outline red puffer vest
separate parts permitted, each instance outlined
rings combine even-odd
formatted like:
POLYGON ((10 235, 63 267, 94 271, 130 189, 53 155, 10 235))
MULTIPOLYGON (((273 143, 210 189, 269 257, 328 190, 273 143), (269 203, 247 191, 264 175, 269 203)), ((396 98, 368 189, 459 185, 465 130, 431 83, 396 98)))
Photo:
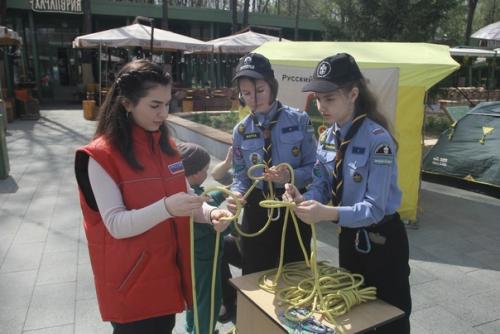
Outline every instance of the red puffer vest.
MULTIPOLYGON (((89 156, 98 162, 113 179, 120 188, 125 206, 129 209, 140 209, 167 196, 186 191, 186 181, 183 167, 179 156, 169 156, 161 152, 159 144, 159 133, 149 133, 135 126, 133 130, 134 150, 137 159, 144 168, 140 171, 132 169, 123 158, 119 151, 112 147, 106 139, 101 137, 76 151, 75 169, 80 192, 80 201, 83 214, 83 221, 88 244, 101 316, 103 320, 123 323, 182 312, 186 305, 192 306, 191 275, 190 270, 189 217, 174 217, 158 224, 153 228, 140 235, 124 239, 114 239, 107 230, 98 211, 88 178, 88 160, 89 156)), ((175 148, 175 142, 170 142, 175 148)))

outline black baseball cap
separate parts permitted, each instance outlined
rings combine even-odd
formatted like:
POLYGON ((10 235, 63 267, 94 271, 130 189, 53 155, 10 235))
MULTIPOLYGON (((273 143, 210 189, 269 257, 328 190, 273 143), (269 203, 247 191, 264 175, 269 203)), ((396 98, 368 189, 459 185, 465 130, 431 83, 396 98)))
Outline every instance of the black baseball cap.
POLYGON ((360 70, 353 57, 346 53, 340 53, 333 56, 328 57, 319 62, 319 63, 316 67, 312 80, 302 88, 302 92, 313 92, 324 93, 333 91, 346 84, 354 81, 363 78, 360 70))
POLYGON ((260 54, 256 53, 250 53, 242 57, 241 57, 236 68, 235 72, 235 76, 233 77, 233 81, 239 78, 244 77, 248 77, 259 80, 266 80, 270 78, 274 78, 274 72, 268 59, 264 56, 260 54))

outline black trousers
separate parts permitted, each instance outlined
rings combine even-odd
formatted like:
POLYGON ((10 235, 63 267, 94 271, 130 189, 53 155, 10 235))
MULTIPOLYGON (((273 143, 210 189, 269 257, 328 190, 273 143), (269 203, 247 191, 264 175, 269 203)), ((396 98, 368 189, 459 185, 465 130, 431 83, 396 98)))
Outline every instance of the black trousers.
POLYGON ((113 334, 171 334, 175 325, 175 314, 151 318, 132 322, 128 323, 119 323, 111 322, 113 329, 113 334))
POLYGON ((232 265, 236 267, 241 268, 241 254, 239 248, 237 244, 239 242, 238 237, 231 234, 224 236, 224 251, 221 260, 221 276, 222 296, 223 304, 227 310, 233 310, 235 306, 236 302, 236 291, 229 282, 229 280, 232 276, 229 265, 232 265))
MULTIPOLYGON (((242 262, 242 274, 245 275, 260 271, 267 270, 278 267, 279 263, 281 238, 285 209, 280 209, 281 213, 280 218, 276 221, 271 222, 267 230, 259 236, 250 238, 244 237, 241 238, 242 262)), ((249 233, 253 233, 261 229, 267 221, 268 217, 268 210, 260 206, 259 202, 265 199, 260 189, 254 189, 247 199, 242 222, 242 231, 249 233)), ((289 214, 286 235, 286 239, 284 253, 284 263, 299 261, 304 261, 304 256, 299 243, 293 222, 289 214)), ((308 257, 310 256, 310 252, 311 230, 310 226, 297 219, 299 225, 299 229, 308 257)), ((285 190, 281 189, 274 192, 279 199, 285 190)))
MULTIPOLYGON (((368 232, 374 233, 379 237, 385 238, 385 243, 371 241, 371 252, 364 254, 355 249, 355 241, 357 232, 363 229, 351 229, 342 227, 341 233, 339 237, 339 258, 340 266, 352 272, 363 274, 366 286, 373 286, 377 288, 377 297, 405 311, 405 317, 375 329, 375 333, 405 334, 410 332, 410 324, 409 319, 412 306, 409 279, 410 270, 409 263, 409 246, 405 227, 397 213, 393 215, 386 216, 383 221, 364 229, 368 232)), ((360 231, 360 247, 366 250, 366 244, 363 233, 360 231)))

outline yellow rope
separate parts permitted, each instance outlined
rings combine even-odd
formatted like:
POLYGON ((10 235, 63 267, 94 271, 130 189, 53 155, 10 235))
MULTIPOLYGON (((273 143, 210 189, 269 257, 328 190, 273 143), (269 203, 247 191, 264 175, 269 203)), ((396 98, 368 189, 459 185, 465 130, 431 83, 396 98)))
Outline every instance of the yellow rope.
MULTIPOLYGON (((205 190, 203 195, 215 190, 220 191, 233 198, 236 204, 236 211, 233 216, 220 219, 226 221, 233 221, 236 229, 242 236, 247 237, 257 236, 266 230, 272 220, 273 209, 285 208, 284 221, 281 238, 280 253, 280 259, 278 268, 261 275, 258 286, 267 291, 275 294, 279 301, 287 305, 283 315, 292 322, 299 322, 309 318, 315 313, 319 314, 338 329, 342 331, 340 327, 336 325, 335 318, 348 312, 353 306, 367 301, 376 299, 376 288, 372 287, 361 288, 364 282, 363 276, 359 274, 351 274, 344 270, 327 265, 326 262, 317 262, 317 238, 315 224, 311 224, 312 238, 311 258, 308 258, 300 233, 298 222, 293 210, 295 203, 275 200, 273 190, 272 183, 268 181, 271 192, 270 199, 263 200, 258 204, 262 207, 270 209, 268 220, 262 229, 252 234, 241 231, 236 220, 239 216, 242 208, 241 201, 230 191, 224 187, 212 187, 205 190), (296 262, 283 265, 286 229, 289 215, 291 216, 304 257, 304 262, 296 262), (302 316, 292 315, 292 311, 298 308, 307 309, 308 313, 302 316), (286 288, 277 289, 280 277, 285 282, 286 288)), ((212 331, 214 314, 215 280, 217 276, 217 268, 220 240, 220 233, 217 231, 214 255, 211 288, 210 328, 212 331)), ((199 333, 198 314, 196 298, 194 263, 194 257, 191 255, 191 260, 194 314, 196 333, 199 333)), ((248 177, 254 181, 252 185, 243 197, 244 200, 256 186, 258 182, 264 180, 263 176, 257 177, 253 176, 254 169, 266 167, 262 163, 251 167, 248 171, 248 177)), ((290 183, 295 184, 293 167, 286 163, 277 165, 289 168, 291 178, 290 183)), ((193 222, 191 217, 191 251, 194 255, 194 247, 193 222)), ((236 329, 232 328, 228 333, 236 333, 236 329)))

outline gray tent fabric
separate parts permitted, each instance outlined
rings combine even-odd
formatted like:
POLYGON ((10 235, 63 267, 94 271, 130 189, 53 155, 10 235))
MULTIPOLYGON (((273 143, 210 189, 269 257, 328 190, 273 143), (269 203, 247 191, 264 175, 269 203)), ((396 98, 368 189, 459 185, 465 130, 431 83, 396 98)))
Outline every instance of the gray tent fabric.
POLYGON ((426 155, 423 161, 422 168, 423 172, 455 178, 479 184, 491 186, 500 189, 500 102, 483 102, 472 109, 449 128, 441 134, 436 144, 426 155))

